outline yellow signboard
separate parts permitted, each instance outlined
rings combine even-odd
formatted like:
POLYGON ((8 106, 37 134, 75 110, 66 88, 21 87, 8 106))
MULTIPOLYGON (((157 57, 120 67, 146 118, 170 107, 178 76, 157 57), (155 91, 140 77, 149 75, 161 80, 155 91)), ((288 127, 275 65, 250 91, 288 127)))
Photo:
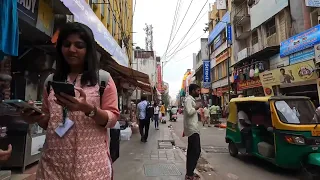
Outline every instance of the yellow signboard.
POLYGON ((276 69, 270 71, 266 71, 262 73, 259 75, 262 85, 268 87, 266 86, 271 87, 277 85, 283 84, 287 84, 304 81, 309 80, 316 80, 317 78, 317 74, 315 70, 315 66, 313 60, 312 60, 304 62, 285 67, 276 69))

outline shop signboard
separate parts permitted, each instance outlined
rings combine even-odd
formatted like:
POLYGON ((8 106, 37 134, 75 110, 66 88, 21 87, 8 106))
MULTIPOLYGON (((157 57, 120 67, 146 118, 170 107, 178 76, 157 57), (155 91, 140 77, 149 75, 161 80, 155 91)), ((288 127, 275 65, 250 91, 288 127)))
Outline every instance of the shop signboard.
POLYGON ((294 53, 289 56, 289 61, 290 65, 298 63, 309 60, 313 59, 315 56, 315 52, 313 47, 311 48, 310 48, 294 53))
POLYGON ((227 28, 227 36, 226 34, 227 38, 227 41, 228 45, 232 45, 232 27, 230 23, 228 23, 227 28))
POLYGON ((85 24, 89 27, 90 27, 93 32, 96 42, 109 53, 110 53, 115 60, 121 65, 128 67, 128 59, 127 55, 123 52, 122 48, 118 45, 116 41, 104 25, 92 10, 90 6, 87 4, 85 0, 60 0, 72 13, 74 16, 74 21, 79 22, 85 24))
POLYGON ((51 36, 52 36, 53 32, 54 18, 53 9, 47 4, 45 0, 39 0, 38 18, 37 19, 36 28, 40 30, 46 34, 46 35, 51 36))
POLYGON ((36 26, 37 19, 38 13, 39 0, 17 0, 18 6, 17 5, 18 10, 18 14, 19 18, 33 26, 36 26))
POLYGON ((318 44, 314 46, 315 58, 315 62, 316 64, 320 63, 320 44, 318 44))
POLYGON ((305 2, 306 6, 311 7, 320 7, 320 0, 305 0, 305 2))
POLYGON ((220 55, 221 56, 216 57, 216 65, 217 65, 222 62, 229 58, 229 50, 227 50, 220 55))
POLYGON ((280 57, 284 57, 294 53, 297 52, 301 51, 308 48, 315 47, 313 46, 320 43, 320 25, 316 25, 318 26, 315 26, 288 39, 280 43, 280 57))
POLYGON ((270 71, 266 71, 262 73, 260 73, 259 78, 260 76, 261 83, 264 88, 266 94, 266 90, 272 92, 273 86, 284 84, 287 84, 300 82, 310 80, 316 80, 317 78, 317 74, 315 70, 316 69, 313 60, 308 60, 310 61, 307 61, 288 66, 276 69, 270 71))
POLYGON ((227 11, 225 15, 223 16, 221 20, 214 28, 210 33, 209 36, 208 41, 209 46, 213 41, 226 27, 227 23, 230 23, 230 11, 227 11))
POLYGON ((211 68, 210 64, 210 60, 203 60, 203 87, 206 88, 210 88, 211 84, 211 76, 210 72, 211 68))
POLYGON ((262 86, 260 79, 257 79, 253 80, 248 80, 240 82, 237 83, 237 90, 240 91, 253 88, 260 87, 262 86))
POLYGON ((227 0, 217 0, 217 10, 225 10, 227 8, 226 1, 227 0))
POLYGON ((157 66, 157 87, 158 91, 162 93, 163 92, 162 87, 162 75, 161 66, 159 63, 157 66))

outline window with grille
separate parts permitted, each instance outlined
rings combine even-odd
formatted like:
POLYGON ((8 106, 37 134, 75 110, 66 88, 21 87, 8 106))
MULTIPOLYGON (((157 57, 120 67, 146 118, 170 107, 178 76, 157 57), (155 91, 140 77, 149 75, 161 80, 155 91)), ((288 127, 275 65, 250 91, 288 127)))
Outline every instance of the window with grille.
POLYGON ((273 17, 272 19, 267 22, 265 28, 266 26, 266 31, 267 37, 269 37, 274 34, 276 33, 276 31, 275 18, 273 17))
POLYGON ((254 45, 258 43, 258 34, 257 30, 256 30, 252 32, 252 40, 251 38, 252 45, 254 45))

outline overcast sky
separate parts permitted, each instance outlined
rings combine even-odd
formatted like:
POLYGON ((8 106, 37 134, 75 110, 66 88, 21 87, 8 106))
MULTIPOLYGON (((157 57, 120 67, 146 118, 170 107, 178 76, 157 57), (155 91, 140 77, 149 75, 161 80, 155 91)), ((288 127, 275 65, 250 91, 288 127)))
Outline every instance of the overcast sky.
MULTIPOLYGON (((183 75, 188 68, 192 69, 193 63, 192 54, 198 52, 200 48, 200 37, 207 37, 208 33, 204 34, 203 30, 208 20, 209 3, 215 2, 215 0, 209 0, 207 4, 205 4, 207 0, 193 0, 192 4, 186 17, 171 46, 170 45, 168 55, 175 54, 175 55, 166 65, 164 69, 164 81, 169 83, 170 89, 170 96, 174 99, 181 87, 183 75), (186 37, 185 35, 195 20, 200 11, 204 5, 205 7, 199 16, 197 23, 190 31, 186 37), (174 50, 181 41, 181 45, 176 50, 186 47, 180 51, 174 54, 174 50), (193 44, 189 43, 196 40, 193 44), (184 47, 189 44, 190 46, 184 47)), ((145 23, 154 25, 154 50, 158 56, 162 57, 166 50, 170 34, 176 6, 178 0, 136 0, 136 6, 133 21, 133 32, 134 30, 133 39, 135 45, 145 49, 145 33, 143 29, 145 27, 145 23)), ((181 5, 179 17, 174 34, 175 34, 187 10, 189 5, 192 0, 181 0, 181 5)))

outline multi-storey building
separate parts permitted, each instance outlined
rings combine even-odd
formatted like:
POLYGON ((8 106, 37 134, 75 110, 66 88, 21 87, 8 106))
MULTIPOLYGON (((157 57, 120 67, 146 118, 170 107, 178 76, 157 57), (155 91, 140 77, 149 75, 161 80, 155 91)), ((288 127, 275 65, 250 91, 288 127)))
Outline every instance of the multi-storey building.
POLYGON ((232 76, 230 76, 234 94, 242 93, 246 96, 252 95, 257 96, 287 94, 285 95, 307 95, 313 99, 318 101, 318 96, 316 84, 317 74, 316 74, 314 61, 316 48, 313 47, 319 43, 318 39, 319 27, 315 26, 318 24, 318 8, 310 5, 308 1, 281 0, 277 1, 261 0, 257 1, 247 0, 233 0, 231 16, 234 33, 233 52, 234 61, 231 61, 231 66, 233 70, 232 76), (308 88, 308 93, 304 90, 308 88), (301 72, 310 72, 304 74, 301 72))
POLYGON ((215 104, 220 104, 222 105, 229 101, 228 95, 230 87, 230 84, 227 77, 228 72, 228 68, 232 60, 232 56, 230 56, 232 50, 230 46, 230 42, 227 41, 227 27, 230 23, 230 19, 231 1, 225 1, 225 6, 222 10, 221 7, 217 7, 217 3, 215 3, 211 6, 209 14, 209 23, 208 21, 209 29, 209 36, 207 44, 209 48, 209 55, 211 63, 211 75, 212 83, 211 87, 213 91, 212 102, 215 104))
POLYGON ((133 50, 132 41, 133 41, 132 37, 133 19, 133 0, 86 0, 87 3, 89 3, 92 9, 116 41, 123 51, 125 51, 128 56, 130 62, 132 62, 133 56, 132 58, 133 50))

